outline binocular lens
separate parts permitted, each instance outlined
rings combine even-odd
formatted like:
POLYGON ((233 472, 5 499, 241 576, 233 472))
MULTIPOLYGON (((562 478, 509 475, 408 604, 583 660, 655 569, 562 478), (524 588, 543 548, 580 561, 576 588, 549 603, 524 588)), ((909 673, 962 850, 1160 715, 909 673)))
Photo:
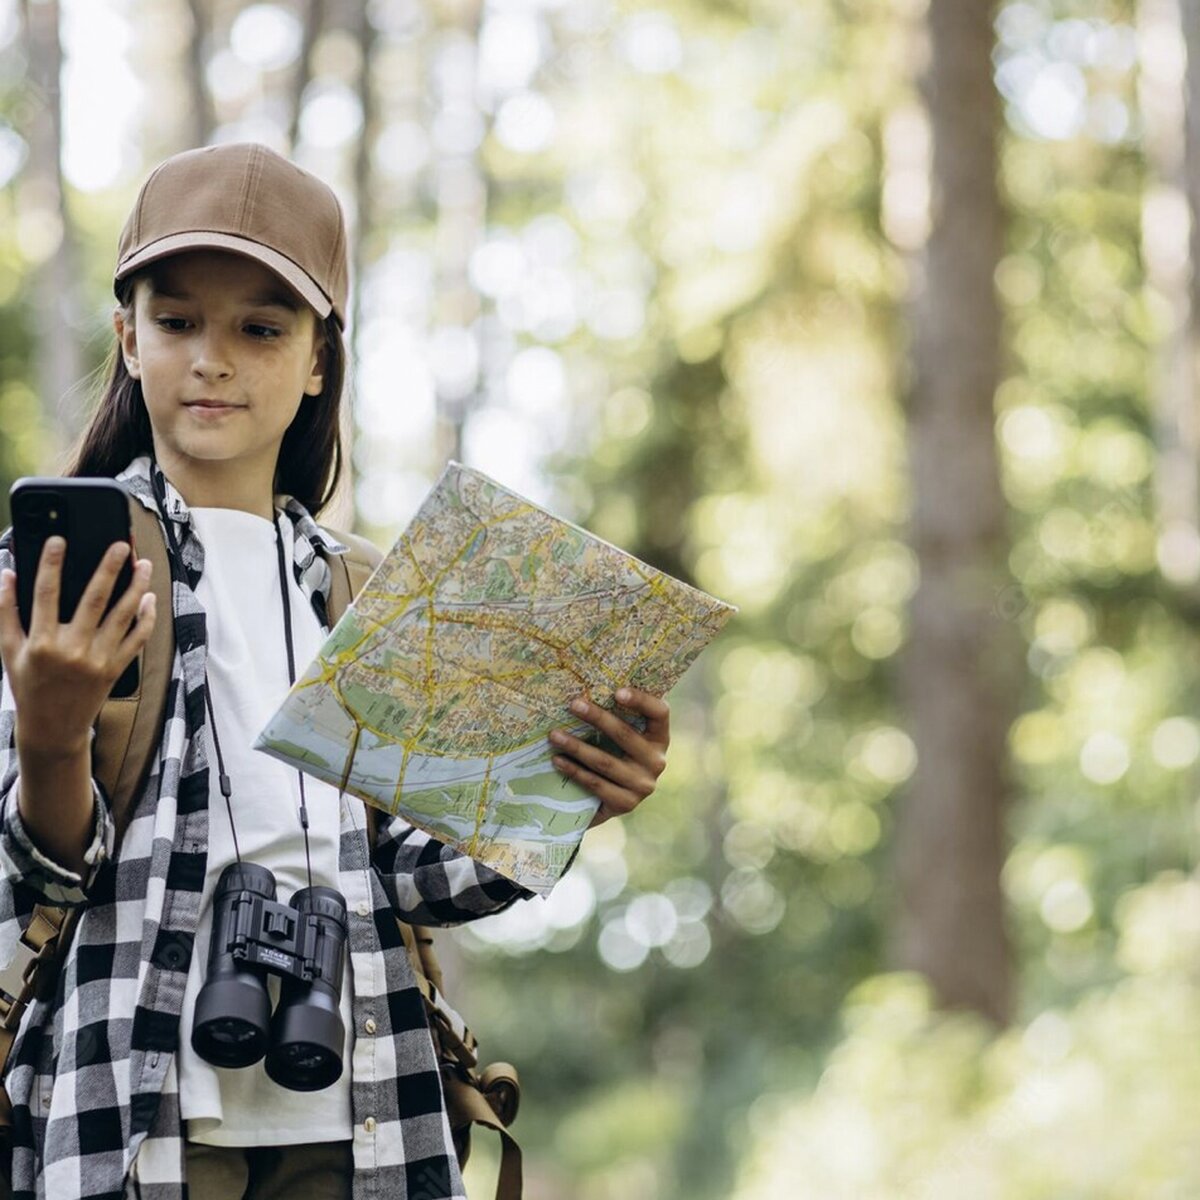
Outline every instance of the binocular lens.
POLYGON ((216 1044, 233 1048, 248 1047, 254 1042, 258 1035, 258 1031, 235 1019, 227 1018, 213 1021, 206 1030, 208 1039, 216 1044))
POLYGON ((229 1016, 212 1018, 194 1026, 192 1039, 193 1047, 200 1056, 214 1065, 229 1068, 237 1068, 251 1065, 262 1058, 266 1048, 267 1030, 264 1025, 229 1016))
POLYGON ((294 1043, 274 1048, 267 1056, 265 1064, 266 1073, 273 1081, 292 1090, 303 1091, 319 1090, 329 1086, 341 1077, 342 1067, 340 1053, 331 1053, 329 1049, 312 1043, 294 1043))

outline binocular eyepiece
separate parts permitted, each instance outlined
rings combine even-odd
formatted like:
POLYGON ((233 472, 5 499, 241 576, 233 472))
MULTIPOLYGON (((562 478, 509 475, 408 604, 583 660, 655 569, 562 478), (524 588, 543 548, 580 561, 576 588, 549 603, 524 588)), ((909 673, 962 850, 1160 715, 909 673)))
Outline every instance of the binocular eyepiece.
POLYGON ((330 1086, 341 1076, 345 1030, 339 1009, 346 951, 347 917, 344 897, 332 887, 314 886, 297 890, 287 906, 276 902, 276 882, 271 870, 253 863, 234 863, 223 869, 214 892, 213 933, 209 949, 207 978, 197 998, 191 1042, 196 1053, 212 1065, 234 1069, 252 1065, 266 1056, 265 1073, 280 1086, 298 1091, 314 1091, 330 1086), (265 978, 272 974, 280 977, 280 998, 273 1015, 265 978))

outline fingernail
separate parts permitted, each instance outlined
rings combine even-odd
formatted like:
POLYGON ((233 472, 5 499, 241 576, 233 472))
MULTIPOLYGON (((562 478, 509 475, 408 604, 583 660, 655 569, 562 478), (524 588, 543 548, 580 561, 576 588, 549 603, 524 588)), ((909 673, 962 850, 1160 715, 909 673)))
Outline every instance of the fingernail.
POLYGON ((138 562, 137 567, 138 574, 143 578, 148 578, 151 573, 152 564, 150 559, 143 559, 138 562))
POLYGON ((46 545, 47 550, 50 555, 56 557, 63 553, 65 546, 65 539, 57 535, 48 539, 46 545))
POLYGON ((130 548, 128 543, 124 542, 118 542, 111 545, 108 552, 113 562, 121 562, 127 555, 130 548))
POLYGON ((621 688, 614 694, 617 700, 622 703, 628 702, 631 698, 631 691, 627 688, 621 688))
POLYGON ((577 698, 570 703, 570 710, 579 715, 585 715, 588 710, 588 703, 582 699, 577 698))

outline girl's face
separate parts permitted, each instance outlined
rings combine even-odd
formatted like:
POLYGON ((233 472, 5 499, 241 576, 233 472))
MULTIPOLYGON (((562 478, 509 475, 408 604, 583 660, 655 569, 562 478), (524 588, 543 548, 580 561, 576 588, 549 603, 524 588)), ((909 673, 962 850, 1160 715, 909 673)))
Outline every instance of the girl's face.
POLYGON ((126 323, 118 309, 113 319, 129 373, 140 380, 153 434, 156 456, 170 477, 227 477, 231 467, 242 477, 272 484, 281 441, 305 397, 318 395, 322 389, 325 347, 315 312, 272 271, 250 258, 222 251, 197 249, 162 260, 135 282, 133 318, 126 323))

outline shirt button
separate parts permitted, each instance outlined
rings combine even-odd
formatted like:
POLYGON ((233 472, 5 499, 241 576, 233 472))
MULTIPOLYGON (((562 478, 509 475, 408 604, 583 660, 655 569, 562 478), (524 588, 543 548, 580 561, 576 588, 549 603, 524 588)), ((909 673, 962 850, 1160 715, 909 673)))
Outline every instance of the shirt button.
POLYGON ((364 1024, 364 1026, 366 1033, 371 1035, 375 1034, 377 1027, 375 1020, 372 1018, 367 1018, 364 1024))
POLYGON ((374 1117, 367 1117, 364 1122, 364 1130, 368 1133, 374 1133, 376 1126, 376 1121, 374 1117))
POLYGON ((359 901, 356 906, 355 910, 358 916, 363 917, 367 917, 370 912, 370 907, 366 901, 359 901))

